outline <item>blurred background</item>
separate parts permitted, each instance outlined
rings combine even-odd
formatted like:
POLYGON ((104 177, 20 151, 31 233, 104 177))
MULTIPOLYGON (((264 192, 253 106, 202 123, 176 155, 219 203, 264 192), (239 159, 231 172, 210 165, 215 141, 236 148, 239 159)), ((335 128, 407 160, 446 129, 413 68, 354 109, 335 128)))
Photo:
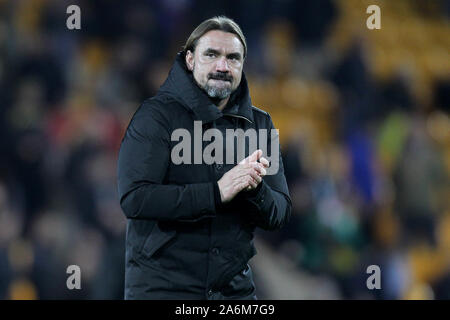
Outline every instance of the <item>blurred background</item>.
POLYGON ((292 221, 279 232, 257 231, 256 238, 257 256, 252 259, 259 299, 450 299, 450 124, 449 120, 450 94, 450 0, 407 1, 353 0, 270 1, 264 0, 176 0, 130 1, 0 0, 0 299, 123 299, 125 218, 118 203, 116 169, 118 149, 129 120, 142 101, 154 94, 165 79, 176 55, 193 29, 203 20, 223 13, 241 24, 250 49, 244 70, 248 78, 253 104, 269 112, 280 134, 284 164, 293 204, 292 221), (81 290, 68 290, 66 268, 73 263, 81 267, 81 290), (381 30, 368 30, 366 7, 375 3, 381 8, 381 30), (68 30, 66 8, 75 3, 81 8, 81 30, 68 30), (366 289, 367 267, 374 264, 381 268, 381 290, 366 289))

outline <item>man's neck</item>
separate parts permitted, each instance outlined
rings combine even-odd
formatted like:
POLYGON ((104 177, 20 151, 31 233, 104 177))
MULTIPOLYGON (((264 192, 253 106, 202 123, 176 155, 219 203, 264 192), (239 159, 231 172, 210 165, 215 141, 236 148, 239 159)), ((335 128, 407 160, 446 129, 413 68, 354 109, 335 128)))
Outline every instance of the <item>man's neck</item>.
POLYGON ((226 98, 221 100, 211 99, 216 106, 217 106, 220 111, 222 111, 226 106, 229 100, 230 96, 229 96, 226 98))
POLYGON ((229 97, 228 97, 224 99, 216 106, 219 108, 220 112, 221 111, 224 109, 227 104, 229 100, 229 97))
MULTIPOLYGON (((209 98, 218 108, 221 111, 225 108, 230 98, 230 94, 227 98, 223 99, 222 100, 209 97, 209 98)), ((194 82, 199 88, 205 92, 206 92, 198 83, 195 79, 196 78, 193 78, 194 82)))

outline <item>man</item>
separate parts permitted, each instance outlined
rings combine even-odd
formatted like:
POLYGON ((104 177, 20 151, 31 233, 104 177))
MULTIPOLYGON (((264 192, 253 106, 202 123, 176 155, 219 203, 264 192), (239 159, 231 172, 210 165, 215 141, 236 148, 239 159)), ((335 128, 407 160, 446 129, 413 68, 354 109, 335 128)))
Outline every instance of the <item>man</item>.
POLYGON ((278 136, 268 135, 257 136, 258 144, 277 156, 269 166, 268 155, 256 149, 248 139, 238 134, 221 139, 236 129, 261 131, 274 129, 270 116, 265 112, 252 106, 245 76, 242 71, 247 52, 246 41, 239 26, 230 18, 216 17, 205 21, 196 28, 187 41, 183 51, 179 53, 167 79, 155 96, 145 101, 134 114, 123 139, 118 159, 118 185, 121 206, 127 218, 125 299, 256 299, 254 282, 248 261, 256 252, 253 242, 253 233, 256 227, 271 231, 281 228, 290 217, 291 204, 278 145, 278 136), (214 133, 215 149, 207 145, 206 132, 214 133), (268 174, 271 168, 277 170, 268 174))

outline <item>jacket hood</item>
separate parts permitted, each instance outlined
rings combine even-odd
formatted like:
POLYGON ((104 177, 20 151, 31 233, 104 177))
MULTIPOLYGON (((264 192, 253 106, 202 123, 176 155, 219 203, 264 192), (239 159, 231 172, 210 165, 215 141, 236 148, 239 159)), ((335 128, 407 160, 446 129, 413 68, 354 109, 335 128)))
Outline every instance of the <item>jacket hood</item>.
POLYGON ((170 96, 187 108, 194 112, 196 119, 206 123, 218 119, 224 114, 234 114, 245 118, 251 122, 254 121, 252 109, 252 105, 247 82, 244 72, 242 74, 241 82, 236 90, 231 94, 229 102, 222 112, 218 108, 211 100, 204 91, 200 89, 194 81, 192 73, 186 68, 184 58, 184 52, 179 52, 166 80, 160 88, 157 94, 164 94, 170 96))

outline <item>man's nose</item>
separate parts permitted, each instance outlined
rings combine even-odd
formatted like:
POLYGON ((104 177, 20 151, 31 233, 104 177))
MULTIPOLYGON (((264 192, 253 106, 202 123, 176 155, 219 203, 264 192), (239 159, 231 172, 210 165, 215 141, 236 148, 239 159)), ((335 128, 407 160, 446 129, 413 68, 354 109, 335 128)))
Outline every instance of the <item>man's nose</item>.
POLYGON ((229 68, 228 63, 226 57, 222 57, 224 56, 220 57, 216 65, 216 71, 227 72, 229 71, 229 68))

